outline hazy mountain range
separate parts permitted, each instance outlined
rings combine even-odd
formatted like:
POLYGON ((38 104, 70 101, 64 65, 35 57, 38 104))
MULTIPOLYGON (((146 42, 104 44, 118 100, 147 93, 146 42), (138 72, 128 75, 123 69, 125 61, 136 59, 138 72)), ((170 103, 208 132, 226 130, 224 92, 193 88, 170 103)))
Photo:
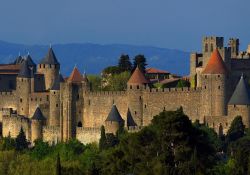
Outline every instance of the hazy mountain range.
MULTIPOLYGON (((116 65, 121 54, 129 54, 132 62, 135 55, 140 54, 144 54, 147 59, 148 67, 153 67, 169 71, 176 74, 187 75, 189 72, 189 53, 183 51, 171 49, 164 48, 160 48, 148 46, 139 46, 120 44, 110 44, 104 45, 88 43, 80 44, 82 43, 75 43, 71 44, 56 44, 52 46, 59 62, 60 62, 61 66, 61 72, 65 75, 69 75, 75 64, 82 71, 86 71, 87 74, 98 74, 107 66, 112 65, 116 65)), ((13 61, 17 57, 19 53, 22 55, 26 55, 29 53, 35 62, 39 63, 40 59, 45 56, 48 50, 49 46, 43 45, 30 45, 18 44, 0 41, 0 63, 8 63, 13 61)))

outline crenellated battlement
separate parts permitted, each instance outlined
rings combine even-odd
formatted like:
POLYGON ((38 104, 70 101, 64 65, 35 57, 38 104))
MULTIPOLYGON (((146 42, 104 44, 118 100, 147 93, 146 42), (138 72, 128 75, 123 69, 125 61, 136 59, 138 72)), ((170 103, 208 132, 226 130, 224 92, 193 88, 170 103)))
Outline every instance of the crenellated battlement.
POLYGON ((196 88, 184 87, 182 88, 171 88, 157 89, 158 88, 147 89, 146 92, 153 93, 168 93, 183 92, 199 92, 203 89, 201 88, 196 88))
POLYGON ((86 95, 91 96, 125 96, 127 93, 127 91, 96 91, 94 92, 85 92, 86 95))

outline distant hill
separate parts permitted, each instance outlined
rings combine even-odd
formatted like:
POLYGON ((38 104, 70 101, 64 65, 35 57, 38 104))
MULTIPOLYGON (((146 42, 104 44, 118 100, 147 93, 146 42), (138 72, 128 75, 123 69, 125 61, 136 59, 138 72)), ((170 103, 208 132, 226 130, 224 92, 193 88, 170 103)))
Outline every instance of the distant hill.
MULTIPOLYGON (((75 43, 71 44, 58 44, 52 45, 58 60, 61 64, 61 72, 66 75, 70 73, 76 63, 76 65, 81 71, 86 70, 86 73, 91 74, 98 74, 107 66, 112 65, 116 65, 118 61, 119 56, 124 53, 124 54, 129 54, 131 61, 135 55, 140 54, 144 54, 147 59, 148 67, 153 67, 169 71, 176 74, 185 75, 189 74, 189 53, 183 51, 171 49, 164 48, 160 48, 148 46, 139 46, 120 44, 111 44, 105 45, 86 43, 82 44, 75 43)), ((41 45, 29 45, 17 44, 0 41, 0 63, 8 63, 12 61, 17 57, 19 52, 23 55, 25 55, 29 52, 34 61, 37 63, 44 57, 48 50, 49 46, 41 45)))

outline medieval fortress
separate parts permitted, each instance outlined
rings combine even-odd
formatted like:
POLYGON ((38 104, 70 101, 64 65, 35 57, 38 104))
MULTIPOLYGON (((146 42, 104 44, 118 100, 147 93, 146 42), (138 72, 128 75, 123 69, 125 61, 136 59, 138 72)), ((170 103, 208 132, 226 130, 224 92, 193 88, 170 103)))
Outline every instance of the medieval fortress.
POLYGON ((243 52, 239 51, 239 39, 230 38, 227 48, 224 45, 224 37, 204 37, 202 43, 202 53, 191 53, 190 60, 190 72, 189 79, 191 83, 191 88, 172 88, 158 89, 150 87, 150 82, 138 68, 132 74, 130 79, 127 83, 127 90, 114 92, 106 91, 94 92, 91 90, 89 82, 85 74, 82 75, 75 67, 68 78, 60 76, 60 64, 55 55, 51 47, 46 55, 37 66, 33 61, 30 56, 24 57, 19 56, 13 63, 0 65, 0 119, 2 136, 7 137, 7 136, 16 137, 22 127, 25 132, 27 139, 32 142, 37 139, 42 139, 51 143, 56 143, 62 141, 66 141, 72 138, 76 138, 83 143, 98 142, 100 135, 100 127, 104 125, 107 133, 115 133, 122 123, 128 131, 133 132, 150 123, 153 117, 163 110, 175 110, 182 106, 185 113, 189 116, 192 121, 198 120, 213 128, 220 134, 225 133, 229 127, 232 120, 238 115, 242 116, 244 124, 249 128, 250 122, 250 90, 248 85, 250 74, 250 49, 243 52))

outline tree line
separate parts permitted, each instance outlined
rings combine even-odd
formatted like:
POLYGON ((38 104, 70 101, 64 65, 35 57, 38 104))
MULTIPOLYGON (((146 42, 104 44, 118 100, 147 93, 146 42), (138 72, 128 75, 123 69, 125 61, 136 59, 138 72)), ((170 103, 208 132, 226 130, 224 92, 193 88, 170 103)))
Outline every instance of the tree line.
POLYGON ((226 175, 241 175, 250 174, 250 132, 245 127, 240 116, 238 116, 233 120, 229 129, 226 135, 219 135, 211 128, 204 124, 199 123, 199 121, 192 123, 181 108, 175 111, 163 111, 154 117, 151 124, 145 127, 138 132, 134 133, 130 133, 121 126, 116 134, 111 134, 105 133, 105 128, 101 127, 101 136, 99 145, 94 143, 85 145, 76 140, 72 139, 65 143, 61 143, 54 145, 50 145, 46 142, 37 139, 34 147, 29 147, 23 129, 15 140, 9 137, 0 139, 0 174, 11 175, 18 174, 27 175, 34 174, 38 175, 42 174, 57 175, 59 174, 100 175, 135 174, 144 175, 187 175, 191 174, 226 175))

